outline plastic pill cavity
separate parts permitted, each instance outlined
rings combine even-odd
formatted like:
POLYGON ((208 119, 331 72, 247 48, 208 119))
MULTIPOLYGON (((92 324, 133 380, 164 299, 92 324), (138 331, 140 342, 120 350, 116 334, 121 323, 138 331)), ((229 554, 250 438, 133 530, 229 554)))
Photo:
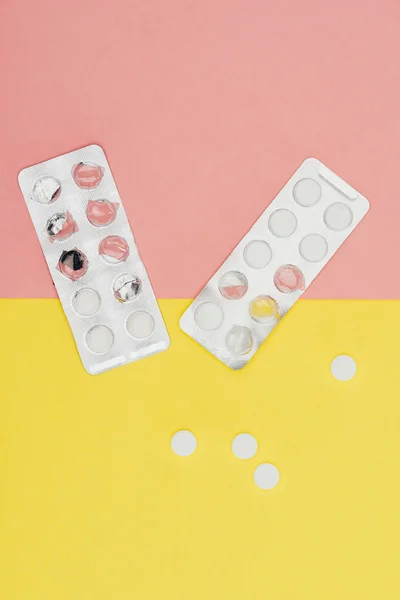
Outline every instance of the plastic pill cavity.
POLYGON ((300 206, 307 207, 313 206, 319 202, 322 196, 322 189, 320 184, 316 180, 309 178, 303 178, 298 181, 295 185, 293 189, 293 196, 295 200, 300 206))
POLYGON ((104 199, 100 200, 90 200, 87 205, 86 214, 88 219, 91 224, 97 227, 103 227, 108 225, 115 221, 119 204, 112 203, 104 199))
POLYGON ((242 298, 246 293, 248 289, 248 285, 247 278, 241 273, 237 271, 231 271, 226 273, 220 278, 219 283, 219 291, 223 297, 229 300, 236 300, 242 298))
POLYGON ((85 189, 93 189, 97 187, 100 183, 103 177, 104 172, 104 168, 96 164, 92 163, 87 163, 81 162, 73 167, 72 174, 74 181, 80 188, 85 189))
POLYGON ((353 214, 350 208, 346 205, 342 203, 338 202, 329 206, 326 210, 324 214, 324 220, 327 227, 333 231, 339 232, 344 230, 348 228, 352 224, 353 218, 353 214))
POLYGON ((61 193, 61 185, 60 181, 50 176, 46 176, 39 179, 35 184, 33 190, 33 197, 38 203, 43 204, 50 204, 56 201, 59 197, 61 193))
POLYGON ((85 254, 76 248, 68 251, 63 251, 60 257, 57 267, 60 272, 66 277, 73 281, 75 281, 82 277, 87 271, 88 267, 88 262, 87 258, 85 254))
POLYGON ((129 334, 133 337, 137 339, 144 339, 151 335, 154 330, 155 325, 153 317, 149 313, 142 311, 137 311, 128 316, 126 323, 126 328, 129 334))
POLYGON ((303 291, 305 288, 305 281, 303 273, 301 272, 299 268, 293 265, 283 265, 275 272, 274 279, 274 283, 277 289, 283 293, 290 293, 298 291, 303 291))
POLYGON ((274 323, 279 320, 280 316, 279 307, 278 303, 271 296, 265 295, 259 295, 253 299, 250 303, 249 310, 250 315, 253 320, 260 324, 269 324, 274 323))
POLYGON ((78 230, 77 225, 71 214, 68 211, 64 213, 62 212, 54 214, 46 223, 46 233, 49 238, 51 242, 54 241, 63 241, 69 238, 74 233, 78 230))
POLYGON ((244 259, 248 266, 255 269, 261 269, 266 267, 270 263, 272 256, 272 252, 269 244, 262 240, 255 240, 248 243, 245 248, 243 253, 244 259))
POLYGON ((237 356, 242 356, 247 354, 252 351, 253 345, 253 336, 251 331, 248 327, 244 326, 234 325, 227 334, 225 339, 225 343, 228 350, 232 355, 237 356))
POLYGON ((123 274, 117 278, 114 282, 113 287, 114 295, 117 300, 122 303, 129 302, 133 300, 138 296, 141 291, 142 284, 140 279, 136 275, 130 274, 123 274))
POLYGON ((295 215, 290 211, 286 209, 279 209, 272 213, 269 219, 269 229, 276 237, 283 238, 289 237, 293 234, 296 229, 297 225, 297 220, 295 215))
POLYGON ((129 246, 126 240, 119 236, 113 235, 105 238, 100 242, 99 247, 99 253, 105 261, 112 264, 116 264, 126 260, 129 255, 129 246))
POLYGON ((107 327, 103 325, 98 325, 91 328, 88 332, 86 336, 86 343, 88 347, 92 352, 101 354, 108 352, 111 348, 113 344, 114 340, 114 336, 112 331, 107 327))
POLYGON ((76 292, 72 300, 72 304, 73 308, 78 315, 83 316, 90 316, 95 314, 99 309, 101 304, 101 300, 99 294, 94 290, 90 288, 84 288, 76 292))
POLYGON ((212 331, 218 329, 221 325, 223 321, 223 312, 221 308, 216 304, 211 302, 205 302, 199 306, 196 310, 195 315, 195 320, 198 326, 202 329, 206 331, 212 331))
POLYGON ((299 247, 299 251, 302 257, 307 261, 313 263, 318 262, 324 259, 328 251, 328 245, 326 239, 322 236, 318 234, 313 233, 306 236, 301 240, 299 247))

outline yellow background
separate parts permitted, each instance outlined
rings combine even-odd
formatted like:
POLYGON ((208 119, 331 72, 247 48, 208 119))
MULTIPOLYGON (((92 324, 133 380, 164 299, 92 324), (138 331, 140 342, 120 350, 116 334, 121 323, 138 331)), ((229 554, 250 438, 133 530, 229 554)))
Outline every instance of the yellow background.
POLYGON ((0 305, 1 342, 0 465, 0 597, 5 600, 222 600, 370 600, 400 598, 399 543, 400 376, 399 372, 400 302, 370 301, 300 301, 278 327, 248 366, 240 372, 230 371, 179 330, 178 319, 189 301, 168 299, 160 302, 173 341, 169 351, 99 376, 88 376, 80 363, 67 322, 57 300, 1 300, 0 305), (237 460, 230 451, 231 438, 243 430, 254 434, 260 445, 256 457, 248 461, 237 460), (281 471, 281 482, 273 491, 262 491, 253 484, 252 473, 259 462, 273 462, 281 471), (198 450, 189 458, 174 456, 169 445, 172 434, 180 428, 191 429, 198 438, 198 450), (337 382, 328 369, 335 354, 350 353, 358 362, 357 376, 350 382, 337 382))

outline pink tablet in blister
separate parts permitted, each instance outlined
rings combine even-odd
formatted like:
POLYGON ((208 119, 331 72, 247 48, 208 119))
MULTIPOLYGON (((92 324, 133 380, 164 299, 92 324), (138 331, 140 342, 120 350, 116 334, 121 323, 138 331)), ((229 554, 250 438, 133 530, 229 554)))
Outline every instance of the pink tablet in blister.
POLYGON ((84 366, 90 374, 95 374, 167 349, 169 345, 169 337, 145 268, 139 256, 124 208, 103 150, 98 146, 92 145, 22 170, 19 175, 19 183, 37 233, 45 258, 70 325, 84 366))

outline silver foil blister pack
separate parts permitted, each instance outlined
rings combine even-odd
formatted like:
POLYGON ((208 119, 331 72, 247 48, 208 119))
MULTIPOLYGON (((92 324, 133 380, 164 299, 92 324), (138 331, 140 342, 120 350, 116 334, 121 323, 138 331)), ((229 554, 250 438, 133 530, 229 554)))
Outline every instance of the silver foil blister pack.
POLYGON ((369 201, 316 159, 308 158, 302 164, 199 294, 180 319, 181 329, 233 370, 244 367, 278 323, 328 262, 369 210, 369 201))
POLYGON ((167 349, 170 342, 147 272, 140 258, 124 208, 104 152, 98 145, 91 145, 24 169, 19 174, 19 183, 62 305, 71 327, 82 362, 88 373, 95 374, 167 349))

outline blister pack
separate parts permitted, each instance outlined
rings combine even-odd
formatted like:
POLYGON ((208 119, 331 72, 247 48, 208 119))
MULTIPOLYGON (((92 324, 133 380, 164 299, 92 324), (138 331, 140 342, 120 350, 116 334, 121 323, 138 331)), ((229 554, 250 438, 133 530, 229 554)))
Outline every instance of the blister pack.
POLYGON ((167 349, 169 345, 169 337, 145 268, 140 258, 125 211, 104 152, 98 145, 91 145, 24 169, 19 174, 19 183, 34 225, 49 269, 69 323, 83 364, 88 373, 95 374, 167 349))
POLYGON ((303 293, 369 210, 369 201, 316 159, 310 158, 305 160, 223 264, 209 281, 180 319, 180 328, 232 369, 240 369, 248 362, 281 319, 303 293))

